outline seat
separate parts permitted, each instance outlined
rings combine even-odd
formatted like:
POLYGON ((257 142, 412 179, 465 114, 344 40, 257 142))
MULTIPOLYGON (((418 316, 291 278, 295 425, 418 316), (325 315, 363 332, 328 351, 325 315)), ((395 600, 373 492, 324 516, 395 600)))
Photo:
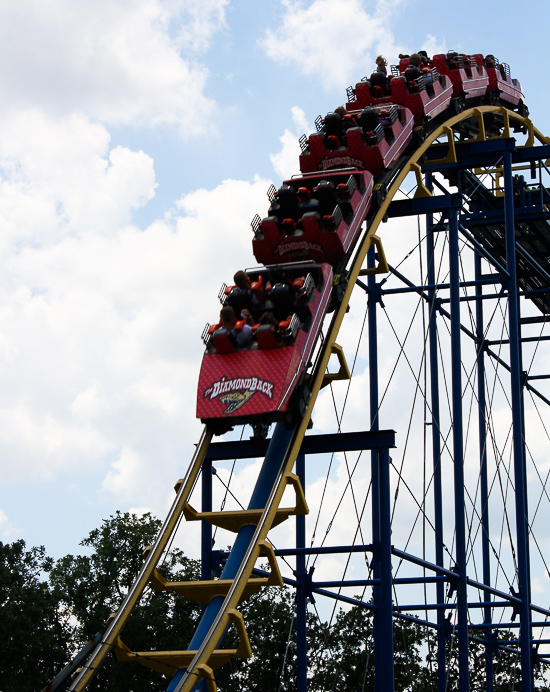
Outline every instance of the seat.
POLYGON ((360 114, 357 118, 357 121, 360 126, 365 134, 369 132, 373 132, 378 124, 379 120, 378 113, 374 108, 365 108, 360 114))
POLYGON ((324 233, 331 233, 336 232, 338 225, 338 218, 333 215, 327 215, 322 216, 322 220, 321 227, 324 233))
POLYGON ((319 202, 318 211, 321 216, 332 213, 333 210, 336 204, 336 191, 333 182, 328 180, 321 180, 313 190, 314 193, 319 202))
POLYGON ((404 76, 408 83, 412 82, 416 79, 421 75, 421 72, 419 68, 415 66, 409 66, 405 71, 404 76))
POLYGON ((277 321, 285 318, 294 311, 294 291, 285 283, 282 282, 273 284, 269 297, 274 306, 274 314, 277 321))
POLYGON ((243 309, 250 309, 252 302, 247 290, 236 286, 232 287, 227 295, 224 303, 232 307, 236 315, 239 315, 243 309))
POLYGON ((280 347, 280 337, 278 333, 279 332, 278 328, 271 324, 261 324, 256 331, 256 336, 259 349, 264 350, 271 350, 280 347))
POLYGON ((332 112, 327 114, 324 119, 324 128, 326 136, 335 136, 339 139, 341 139, 344 133, 342 121, 341 116, 337 113, 332 112))
POLYGON ((212 340, 217 354, 227 354, 235 352, 235 347, 231 335, 230 330, 224 328, 220 328, 212 334, 212 340))
MULTIPOLYGON (((252 328, 254 332, 256 328, 257 330, 257 325, 262 315, 266 312, 273 312, 274 308, 273 301, 267 299, 257 304, 253 304, 252 308, 250 311, 254 320, 256 321, 256 325, 252 328)), ((268 289, 266 286, 266 292, 268 289)))
POLYGON ((351 114, 347 114, 343 116, 342 121, 342 125, 344 132, 346 132, 350 129, 357 126, 355 119, 351 114))
POLYGON ((274 201, 270 213, 275 213, 281 222, 285 218, 292 218, 297 219, 299 202, 298 197, 293 187, 289 185, 282 185, 276 193, 274 201))
POLYGON ((387 80, 386 75, 379 71, 374 71, 371 75, 369 80, 373 89, 378 93, 381 93, 382 97, 385 94, 387 86, 387 80))
POLYGON ((301 207, 310 205, 311 201, 311 193, 308 187, 303 186, 298 189, 298 193, 299 203, 301 207))
POLYGON ((281 223, 281 228, 283 232, 283 235, 287 236, 295 234, 296 229, 296 222, 291 218, 284 218, 281 223))

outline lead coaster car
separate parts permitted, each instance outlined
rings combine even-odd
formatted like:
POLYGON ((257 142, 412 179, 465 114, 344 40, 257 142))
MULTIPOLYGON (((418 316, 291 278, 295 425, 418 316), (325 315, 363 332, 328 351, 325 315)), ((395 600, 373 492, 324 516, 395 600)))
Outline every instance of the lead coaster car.
POLYGON ((286 281, 293 282, 302 277, 313 279, 313 287, 305 304, 298 304, 296 314, 299 324, 291 341, 281 339, 281 346, 261 348, 256 338, 249 347, 235 348, 232 352, 219 353, 214 350, 211 342, 216 338, 215 331, 205 330, 206 349, 200 369, 197 397, 197 417, 212 428, 215 434, 221 434, 236 425, 249 424, 256 426, 282 421, 293 424, 299 415, 303 415, 308 397, 305 376, 331 297, 333 271, 330 265, 305 262, 288 265, 274 265, 253 271, 246 270, 252 282, 258 281, 260 276, 265 284, 286 281))
POLYGON ((462 98, 467 100, 476 99, 480 102, 484 98, 488 88, 489 80, 484 64, 482 54, 475 54, 469 55, 459 54, 453 53, 433 55, 433 64, 440 74, 446 76, 450 81, 453 87, 453 98, 462 98))
POLYGON ((510 69, 508 63, 501 63, 498 59, 493 56, 487 55, 484 62, 489 81, 486 98, 488 103, 496 106, 501 101, 506 103, 517 109, 521 116, 528 117, 529 112, 524 103, 524 95, 519 80, 511 78, 510 69))

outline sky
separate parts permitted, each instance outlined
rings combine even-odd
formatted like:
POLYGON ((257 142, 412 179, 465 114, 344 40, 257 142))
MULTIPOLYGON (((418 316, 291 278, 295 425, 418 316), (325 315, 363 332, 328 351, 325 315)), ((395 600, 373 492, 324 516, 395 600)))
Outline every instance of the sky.
MULTIPOLYGON (((549 5, 528 0, 521 6, 505 0, 497 7, 465 1, 457 17, 450 4, 427 0, 420 5, 410 0, 301 0, 202 0, 96 0, 92 3, 64 0, 6 0, 0 4, 0 504, 0 540, 42 545, 55 558, 84 551, 78 543, 117 510, 148 511, 163 518, 173 497, 173 484, 184 474, 202 429, 195 417, 196 386, 203 348, 200 336, 205 323, 218 319, 218 287, 239 268, 253 266, 250 221, 255 214, 266 215, 268 186, 298 172, 298 137, 313 130, 314 118, 345 102, 345 88, 371 72, 379 52, 394 64, 399 53, 456 51, 492 53, 511 65, 512 74, 521 80, 534 123, 544 132, 550 132, 550 121, 541 60, 550 18, 549 5)), ((236 471, 241 487, 250 488, 258 471, 258 461, 236 471)), ((317 432, 330 432, 326 401, 315 418, 317 432)), ((355 398, 351 426, 366 416, 366 401, 355 398)), ((198 549, 199 537, 185 534, 183 545, 190 554, 198 549)), ((349 317, 350 333, 361 328, 362 312, 349 317)), ((346 483, 345 461, 340 457, 336 485, 346 483)), ((322 494, 322 474, 317 468, 316 494, 322 494)), ((367 377, 364 362, 357 382, 367 377)))

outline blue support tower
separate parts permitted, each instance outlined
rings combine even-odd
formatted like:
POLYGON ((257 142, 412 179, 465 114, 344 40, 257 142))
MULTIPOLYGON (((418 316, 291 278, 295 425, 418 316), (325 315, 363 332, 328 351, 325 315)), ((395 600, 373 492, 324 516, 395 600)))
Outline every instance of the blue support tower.
MULTIPOLYGON (((549 146, 519 150, 511 137, 491 141, 456 143, 456 161, 428 156, 423 164, 427 195, 392 201, 387 210, 388 219, 426 217, 426 230, 417 247, 425 248, 426 272, 410 279, 401 267, 389 267, 393 283, 372 273, 378 260, 373 246, 367 256, 369 280, 356 283, 367 295, 368 354, 370 415, 364 431, 331 435, 306 434, 295 470, 305 489, 309 460, 319 453, 370 450, 370 510, 372 543, 367 545, 307 546, 306 516, 296 517, 296 547, 275 550, 276 555, 295 558, 295 571, 285 582, 296 589, 297 691, 308 690, 307 609, 310 597, 325 596, 371 610, 374 618, 374 679, 377 692, 394 691, 394 624, 397 619, 415 622, 433 634, 433 689, 444 692, 453 674, 461 692, 481 684, 473 679, 471 651, 483 651, 483 686, 489 692, 493 689, 499 651, 517 657, 523 690, 534 690, 534 623, 533 612, 548 618, 550 611, 531 603, 530 528, 526 466, 524 393, 526 389, 548 406, 550 401, 533 381, 547 377, 547 373, 527 376, 522 370, 522 349, 529 340, 522 338, 521 325, 545 323, 550 312, 550 274, 518 237, 517 217, 539 229, 549 222, 545 187, 539 190, 541 202, 535 202, 537 190, 527 190, 514 178, 513 165, 527 165, 532 170, 550 155, 549 146), (423 363, 426 386, 416 383, 425 401, 426 450, 428 477, 424 497, 416 501, 427 519, 431 534, 421 554, 409 549, 396 528, 398 487, 403 481, 389 451, 403 444, 403 432, 383 429, 395 423, 384 408, 384 392, 380 380, 380 320, 390 302, 413 295, 426 310, 423 363), (512 473, 515 525, 511 553, 518 558, 507 591, 497 580, 507 558, 495 555, 491 516, 497 479, 502 480, 507 446, 498 450, 491 411, 500 374, 489 386, 489 374, 497 368, 508 374, 504 396, 510 403, 512 473), (306 565, 306 556, 330 553, 364 552, 373 568, 372 575, 341 582, 316 582, 306 565), (504 183, 497 192, 480 183, 479 170, 496 170, 504 183), (371 600, 341 595, 343 589, 358 585, 371 590, 371 600), (542 314, 521 319, 520 301, 531 300, 542 314), (499 338, 494 338, 495 304, 505 301, 499 338), (423 589, 424 598, 406 597, 412 587, 423 589), (477 460, 471 454, 472 438, 477 440, 477 460), (469 478, 475 468, 477 484, 472 491, 469 478), (465 392, 470 392, 472 404, 465 406, 465 392), (406 577, 396 574, 406 564, 406 577), (518 276, 519 257, 523 274, 518 276)), ((277 428, 250 505, 262 507, 288 433, 277 428)), ((217 442, 211 444, 206 461, 263 454, 260 443, 217 442)), ((232 555, 246 548, 250 532, 243 531, 227 560, 224 575, 234 570, 232 555)), ((211 466, 205 466, 203 507, 210 507, 211 466)), ((203 558, 209 566, 210 533, 203 533, 203 558)), ((500 508, 507 522, 509 509, 506 496, 500 508)), ((213 620, 206 611, 204 628, 213 620)))

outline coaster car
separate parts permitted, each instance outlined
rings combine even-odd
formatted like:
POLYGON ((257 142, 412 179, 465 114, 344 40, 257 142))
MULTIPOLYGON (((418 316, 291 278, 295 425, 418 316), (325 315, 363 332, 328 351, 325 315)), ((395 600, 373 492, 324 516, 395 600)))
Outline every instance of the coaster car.
POLYGON ((382 76, 384 83, 383 87, 380 78, 381 73, 373 73, 369 79, 365 78, 353 88, 349 87, 347 91, 349 100, 346 106, 346 111, 351 112, 368 107, 386 107, 391 104, 401 105, 410 111, 413 115, 415 125, 421 125, 428 120, 432 119, 444 112, 449 106, 452 95, 452 84, 434 68, 429 68, 424 72, 416 69, 406 71, 401 75, 382 76))
POLYGON ((354 172, 348 169, 334 171, 286 180, 277 191, 273 185, 267 193, 271 202, 267 217, 262 220, 257 215, 252 223, 254 233, 253 250, 256 261, 266 265, 307 260, 335 265, 352 248, 371 203, 373 186, 373 175, 367 171, 354 172))
MULTIPOLYGON (((300 176, 285 181, 278 190, 272 185, 268 193, 271 207, 263 221, 257 214, 252 223, 254 256, 265 268, 234 274, 235 286, 223 285, 219 296, 223 306, 219 322, 205 327, 203 338, 206 348, 201 367, 197 397, 197 416, 218 435, 239 424, 251 423, 256 435, 265 433, 270 422, 284 421, 291 426, 304 413, 308 398, 306 372, 326 314, 342 297, 346 281, 344 266, 358 238, 362 222, 384 198, 386 175, 410 145, 418 147, 440 122, 461 111, 467 101, 514 107, 523 117, 528 115, 519 81, 511 79, 508 65, 491 56, 450 53, 429 57, 402 58, 389 77, 380 70, 348 90, 348 103, 316 121, 317 133, 301 137, 300 176)), ((500 133, 505 117, 497 111, 486 118, 486 126, 500 133)))
MULTIPOLYGON (((204 422, 210 424, 216 433, 222 433, 238 423, 265 424, 275 421, 285 421, 292 424, 298 416, 303 414, 308 398, 305 376, 331 296, 333 270, 330 264, 303 263, 271 266, 246 272, 252 284, 262 283, 264 287, 263 301, 254 304, 253 296, 249 295, 254 324, 254 338, 244 346, 238 346, 232 331, 216 325, 207 325, 203 333, 206 349, 200 371, 197 398, 197 416, 204 422)), ((239 306, 244 299, 243 295, 233 295, 235 287, 225 287, 222 291, 224 305, 239 306)))
POLYGON ((484 65, 487 72, 489 81, 487 90, 486 99, 487 103, 495 105, 500 101, 505 102, 506 105, 511 104, 523 116, 528 117, 528 110, 524 103, 524 95, 519 80, 511 78, 509 65, 501 62, 490 53, 484 60, 484 65))
POLYGON ((311 135, 304 143, 300 157, 300 170, 305 173, 348 166, 369 171, 375 176, 381 175, 402 153, 410 141, 413 125, 413 114, 406 108, 388 104, 379 108, 367 107, 362 110, 349 111, 343 118, 337 113, 329 113, 318 125, 319 131, 311 135))
POLYGON ((445 75, 451 83, 453 88, 452 97, 470 101, 476 99, 479 104, 484 97, 488 89, 489 79, 485 68, 482 54, 465 55, 450 51, 446 54, 433 55, 433 65, 441 75, 445 75))

